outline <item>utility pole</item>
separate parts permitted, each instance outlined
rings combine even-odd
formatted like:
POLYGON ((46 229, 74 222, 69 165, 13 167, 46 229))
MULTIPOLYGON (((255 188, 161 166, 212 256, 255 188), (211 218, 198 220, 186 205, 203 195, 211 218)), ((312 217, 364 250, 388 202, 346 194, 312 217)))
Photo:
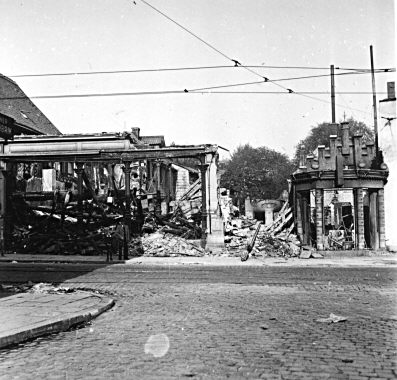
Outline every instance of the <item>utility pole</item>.
POLYGON ((373 101, 374 119, 374 123, 375 143, 375 157, 378 158, 379 148, 378 135, 377 114, 376 92, 375 85, 374 65, 373 56, 373 48, 371 44, 370 47, 370 53, 371 67, 372 85, 373 101))
POLYGON ((331 76, 331 103, 332 119, 332 123, 335 123, 335 92, 334 73, 334 65, 332 65, 330 66, 331 76))

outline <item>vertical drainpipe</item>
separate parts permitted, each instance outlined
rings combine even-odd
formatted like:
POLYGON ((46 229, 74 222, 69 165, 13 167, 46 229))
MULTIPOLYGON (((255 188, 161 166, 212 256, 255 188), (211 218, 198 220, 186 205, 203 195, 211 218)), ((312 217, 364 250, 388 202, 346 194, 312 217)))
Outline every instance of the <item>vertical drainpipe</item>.
POLYGON ((82 191, 83 192, 82 184, 83 180, 82 176, 84 168, 84 163, 80 162, 77 162, 75 171, 77 175, 77 180, 78 200, 78 210, 77 221, 78 225, 82 225, 83 221, 83 207, 82 203, 83 197, 82 191))

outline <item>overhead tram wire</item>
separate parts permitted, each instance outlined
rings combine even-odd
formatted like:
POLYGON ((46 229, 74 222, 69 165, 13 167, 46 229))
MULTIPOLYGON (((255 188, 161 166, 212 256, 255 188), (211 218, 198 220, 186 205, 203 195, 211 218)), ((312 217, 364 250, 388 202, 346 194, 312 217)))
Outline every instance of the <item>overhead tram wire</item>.
POLYGON ((190 92, 199 92, 205 90, 218 89, 223 88, 227 88, 241 86, 252 85, 257 84, 261 84, 265 81, 262 80, 262 81, 249 82, 239 83, 224 85, 212 86, 203 88, 189 89, 185 91, 190 92))
MULTIPOLYGON (((228 69, 235 68, 235 66, 229 65, 215 65, 213 66, 204 66, 186 67, 164 68, 135 69, 123 70, 112 70, 94 71, 76 72, 44 73, 16 74, 6 75, 10 78, 35 77, 67 76, 101 75, 110 74, 142 73, 149 72, 185 71, 196 70, 221 69, 228 69)), ((286 69, 296 69, 319 70, 329 70, 329 68, 323 67, 312 67, 290 66, 279 66, 257 65, 246 65, 246 67, 255 68, 259 68, 286 69)))
POLYGON ((230 61, 234 62, 234 60, 225 54, 209 43, 204 40, 188 29, 176 21, 174 20, 163 12, 156 8, 145 0, 141 0, 144 4, 148 6, 167 19, 178 26, 197 39, 215 51, 222 56, 230 61))
MULTIPOLYGON (((251 85, 256 84, 260 84, 264 83, 263 79, 262 81, 248 82, 232 84, 213 86, 206 87, 202 88, 192 89, 188 89, 184 92, 195 92, 203 90, 217 89, 222 88, 226 88, 240 86, 251 85)), ((329 74, 324 74, 322 75, 315 75, 309 76, 295 77, 285 78, 275 79, 271 80, 274 82, 285 81, 296 80, 314 78, 324 77, 328 77, 331 75, 329 74)), ((370 72, 357 72, 353 73, 345 73, 333 74, 336 75, 351 75, 366 74, 370 74, 370 72)), ((377 72, 380 73, 384 71, 382 71, 377 72)))
MULTIPOLYGON (((76 94, 70 94, 48 95, 37 95, 29 96, 30 99, 51 99, 74 98, 80 98, 103 97, 109 97, 128 96, 159 95, 182 94, 186 93, 182 90, 170 90, 168 91, 152 91, 130 92, 104 93, 98 93, 76 94)), ((15 97, 0 97, 0 100, 11 100, 26 99, 28 96, 19 96, 15 97)))
MULTIPOLYGON (((141 69, 97 71, 75 72, 52 73, 20 74, 7 75, 7 77, 12 78, 35 77, 73 76, 96 75, 118 74, 139 73, 153 72, 184 71, 200 70, 219 69, 228 69, 233 68, 236 66, 224 65, 216 65, 214 66, 179 67, 173 68, 165 68, 141 69)), ((275 66, 253 65, 247 65, 244 67, 257 68, 290 69, 325 70, 329 70, 329 68, 313 67, 289 66, 275 66)), ((273 79, 272 82, 284 80, 301 79, 330 76, 329 72, 328 74, 324 74, 316 75, 295 77, 291 78, 273 79)), ((371 70, 353 69, 342 69, 345 70, 351 70, 354 72, 340 73, 334 74, 335 76, 340 75, 350 75, 371 73, 371 70)), ((376 69, 374 73, 386 73, 395 72, 396 68, 387 68, 383 69, 376 69)))
MULTIPOLYGON (((161 95, 185 94, 187 92, 191 94, 259 94, 284 95, 288 95, 288 93, 280 91, 211 91, 199 90, 190 92, 182 90, 170 90, 166 91, 151 91, 129 92, 103 93, 72 94, 46 95, 33 95, 28 97, 31 99, 50 99, 73 98, 107 97, 130 96, 161 95)), ((300 91, 295 94, 309 97, 308 94, 329 95, 330 93, 326 91, 323 92, 319 91, 300 91)), ((372 92, 336 92, 336 94, 353 95, 363 95, 372 94, 372 92)), ((14 97, 0 97, 0 100, 11 100, 26 99, 28 96, 18 96, 14 97)), ((329 103, 328 101, 321 99, 310 97, 316 100, 329 103)), ((386 94, 386 92, 377 92, 377 94, 382 95, 386 94)))
MULTIPOLYGON (((225 58, 233 62, 237 67, 241 67, 258 76, 264 79, 264 82, 270 82, 279 87, 283 89, 289 93, 293 93, 297 95, 306 96, 302 93, 296 92, 291 89, 277 83, 249 68, 245 66, 238 61, 229 57, 218 49, 213 46, 182 25, 167 15, 163 12, 156 8, 145 0, 141 0, 141 2, 148 6, 167 19, 178 26, 191 35, 221 55, 225 58)), ((315 97, 310 97, 311 99, 323 102, 323 100, 315 97)), ((186 89, 185 92, 189 92, 186 89)))
POLYGON ((237 60, 230 57, 215 47, 211 44, 207 42, 185 27, 149 3, 145 0, 141 0, 141 2, 148 6, 167 19, 178 26, 191 35, 221 55, 225 58, 234 63, 236 67, 240 67, 243 68, 257 76, 264 79, 264 82, 270 82, 283 89, 290 93, 294 91, 285 87, 277 83, 272 82, 270 79, 260 74, 246 66, 242 64, 237 60))
MULTIPOLYGON (((108 97, 127 96, 134 96, 157 95, 185 94, 188 91, 176 90, 171 90, 169 91, 159 91, 137 92, 113 93, 100 93, 78 94, 45 95, 35 95, 28 97, 31 99, 53 99, 76 98, 108 97)), ((261 94, 286 95, 289 94, 285 92, 269 91, 200 91, 194 91, 189 94, 261 94)), ((308 95, 314 92, 300 92, 295 94, 324 103, 330 104, 330 101, 318 98, 308 95)), ((351 107, 344 106, 336 103, 336 106, 363 113, 372 115, 372 113, 351 107)), ((1 97, 0 100, 9 100, 26 99, 26 97, 1 97)), ((324 94, 329 95, 329 92, 315 92, 317 94, 324 94)), ((344 92, 344 94, 357 94, 353 92, 344 92)), ((378 92, 378 94, 385 94, 385 92, 378 92)), ((365 93, 356 93, 360 95, 365 93)))

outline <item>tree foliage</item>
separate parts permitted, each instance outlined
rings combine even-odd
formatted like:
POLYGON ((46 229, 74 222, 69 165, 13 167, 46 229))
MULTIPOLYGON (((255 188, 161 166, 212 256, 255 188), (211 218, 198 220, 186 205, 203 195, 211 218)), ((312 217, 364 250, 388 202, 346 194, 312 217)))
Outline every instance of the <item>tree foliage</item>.
MULTIPOLYGON (((333 124, 326 122, 321 123, 313 127, 306 138, 300 141, 296 147, 294 158, 293 160, 295 165, 297 166, 299 162, 300 150, 301 145, 305 145, 305 155, 310 154, 320 145, 329 145, 329 135, 336 135, 341 136, 340 125, 338 124, 333 124)), ((373 141, 374 139, 374 134, 372 130, 364 123, 351 118, 346 121, 349 122, 350 128, 350 136, 352 136, 357 132, 363 133, 363 141, 365 142, 370 140, 373 141)))
POLYGON ((243 199, 248 196, 252 199, 275 199, 279 197, 281 193, 288 185, 287 180, 293 171, 294 167, 289 158, 283 154, 265 147, 254 148, 247 144, 238 147, 232 155, 231 159, 224 164, 224 172, 221 177, 221 186, 229 189, 243 199))

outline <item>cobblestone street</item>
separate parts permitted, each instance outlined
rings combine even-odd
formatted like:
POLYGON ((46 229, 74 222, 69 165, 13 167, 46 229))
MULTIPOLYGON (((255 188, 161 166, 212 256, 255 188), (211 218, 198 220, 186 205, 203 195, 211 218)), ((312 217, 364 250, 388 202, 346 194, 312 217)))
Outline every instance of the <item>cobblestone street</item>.
POLYGON ((280 267, 212 267, 190 266, 158 267, 122 265, 115 265, 97 269, 66 281, 63 285, 95 289, 112 293, 117 305, 82 328, 38 339, 22 345, 0 351, 0 379, 125 379, 208 378, 323 379, 396 379, 396 332, 397 319, 395 283, 397 270, 389 268, 302 268, 280 267), (318 318, 328 317, 332 313, 347 317, 347 321, 332 324, 317 322, 318 318))

